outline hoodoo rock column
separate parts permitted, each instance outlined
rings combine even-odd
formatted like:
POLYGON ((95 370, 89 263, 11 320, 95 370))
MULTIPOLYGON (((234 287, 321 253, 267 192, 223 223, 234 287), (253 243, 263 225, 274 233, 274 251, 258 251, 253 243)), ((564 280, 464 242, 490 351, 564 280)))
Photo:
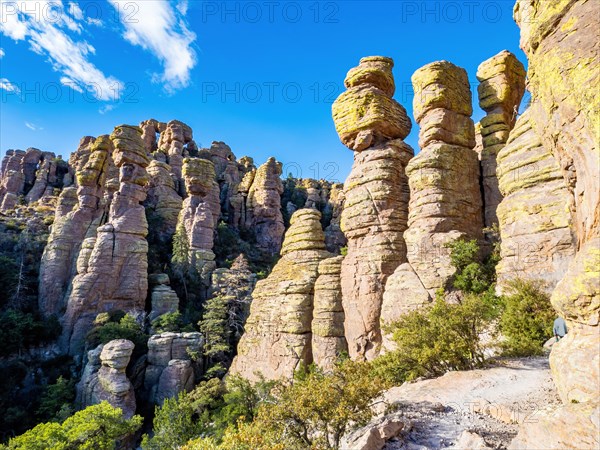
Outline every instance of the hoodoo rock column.
POLYGON ((354 359, 372 359, 379 353, 381 341, 380 317, 384 287, 387 279, 401 263, 406 262, 406 247, 402 234, 406 228, 408 216, 408 187, 405 168, 414 153, 412 148, 402 141, 410 132, 411 124, 404 108, 392 98, 395 88, 392 72, 393 62, 390 58, 376 56, 361 59, 359 66, 350 70, 345 80, 347 91, 341 94, 333 105, 333 116, 337 132, 342 142, 355 152, 352 170, 344 185, 345 203, 341 218, 341 228, 348 240, 348 251, 341 268, 342 303, 345 314, 345 332, 349 355, 354 359))

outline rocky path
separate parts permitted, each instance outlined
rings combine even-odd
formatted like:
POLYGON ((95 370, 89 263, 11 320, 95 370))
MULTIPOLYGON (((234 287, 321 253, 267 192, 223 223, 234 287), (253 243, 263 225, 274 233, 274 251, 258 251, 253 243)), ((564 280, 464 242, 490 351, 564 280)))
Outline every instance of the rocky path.
POLYGON ((501 360, 488 369, 449 373, 439 378, 408 383, 390 390, 386 394, 386 401, 412 422, 411 428, 387 443, 385 450, 407 450, 468 449, 484 448, 505 449, 517 432, 518 425, 527 421, 535 421, 537 412, 549 405, 560 403, 551 378, 547 357, 532 358, 501 360))

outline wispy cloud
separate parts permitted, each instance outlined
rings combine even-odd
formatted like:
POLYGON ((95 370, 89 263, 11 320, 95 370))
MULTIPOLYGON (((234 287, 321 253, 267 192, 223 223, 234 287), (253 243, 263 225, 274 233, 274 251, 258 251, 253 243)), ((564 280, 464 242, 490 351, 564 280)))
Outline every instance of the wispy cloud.
POLYGON ((9 81, 8 79, 4 78, 0 78, 0 88, 1 90, 5 90, 8 92, 20 93, 20 90, 17 85, 9 81))
POLYGON ((88 90, 99 100, 108 100, 115 99, 120 93, 122 84, 112 76, 107 76, 93 64, 89 61, 89 57, 95 53, 94 47, 84 40, 74 40, 68 33, 80 35, 82 27, 79 21, 84 17, 78 5, 70 4, 65 8, 62 2, 54 0, 26 1, 18 1, 0 0, 3 16, 0 26, 0 31, 7 36, 16 41, 24 40, 28 42, 34 52, 48 57, 54 70, 62 74, 61 82, 67 78, 72 86, 78 86, 78 91, 88 90))
POLYGON ((35 131, 43 130, 43 128, 36 125, 30 122, 25 122, 25 126, 30 129, 30 130, 35 131))
POLYGON ((151 52, 163 64, 164 72, 155 78, 162 82, 166 90, 170 92, 188 86, 190 81, 190 73, 197 63, 196 53, 191 46, 196 39, 196 35, 188 29, 185 19, 185 15, 187 11, 187 1, 183 0, 177 1, 175 8, 170 1, 139 1, 133 2, 129 0, 108 0, 117 9, 121 22, 125 28, 124 38, 131 43, 151 52))
POLYGON ((4 57, 5 55, 5 53, 3 49, 1 47, 0 50, 0 58, 4 57))
POLYGON ((111 104, 106 104, 108 105, 105 105, 98 110, 99 113, 103 115, 115 109, 115 105, 111 104))

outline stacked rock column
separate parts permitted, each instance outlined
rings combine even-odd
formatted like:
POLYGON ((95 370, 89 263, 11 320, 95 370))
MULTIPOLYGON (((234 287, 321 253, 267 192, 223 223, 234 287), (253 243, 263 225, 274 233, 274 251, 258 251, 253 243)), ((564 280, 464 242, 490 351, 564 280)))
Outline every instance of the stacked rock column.
POLYGON ((98 228, 95 243, 84 264, 80 253, 78 264, 78 274, 73 281, 73 286, 64 318, 62 343, 72 356, 79 354, 86 334, 98 313, 114 310, 132 311, 144 309, 148 290, 147 267, 148 244, 145 238, 148 228, 144 208, 140 203, 147 197, 144 187, 148 181, 146 168, 150 162, 141 139, 141 130, 137 127, 122 125, 115 128, 110 138, 114 147, 114 161, 119 170, 120 188, 114 195, 110 208, 108 222, 98 228))
POLYGON ((433 298, 437 289, 445 287, 455 270, 450 263, 448 243, 460 238, 480 240, 483 226, 478 157, 473 149, 475 145, 474 124, 470 117, 472 113, 471 94, 466 71, 446 61, 439 61, 427 65, 416 71, 412 77, 415 94, 414 101, 414 116, 420 126, 419 143, 422 151, 407 165, 410 189, 409 220, 408 229, 404 234, 408 250, 408 261, 424 287, 433 298))
POLYGON ((406 228, 408 215, 408 184, 404 169, 413 154, 413 149, 402 141, 410 132, 411 124, 404 108, 392 98, 395 88, 392 72, 393 62, 390 58, 376 56, 361 59, 359 66, 350 70, 345 80, 346 92, 342 93, 334 103, 332 110, 336 129, 342 142, 355 152, 352 170, 344 185, 345 202, 341 218, 341 228, 348 241, 348 251, 341 268, 342 303, 345 314, 345 333, 349 354, 354 359, 372 359, 380 352, 381 340, 380 317, 384 287, 387 279, 401 263, 406 261, 406 246, 402 235, 406 228))
POLYGON ((313 299, 318 267, 321 260, 331 256, 325 249, 324 234, 320 223, 321 213, 312 209, 301 209, 294 213, 290 221, 291 225, 286 234, 281 252, 282 256, 266 279, 258 282, 252 294, 253 298, 248 319, 245 326, 246 330, 238 345, 238 353, 231 366, 230 373, 235 373, 255 381, 259 372, 268 379, 291 378, 300 364, 308 364, 312 363, 311 340, 311 324, 313 316, 313 299))
POLYGON ((216 266, 213 250, 214 240, 214 234, 220 216, 219 187, 215 180, 214 164, 208 160, 196 158, 186 158, 183 162, 183 176, 188 197, 183 201, 183 205, 178 217, 177 234, 182 233, 184 238, 187 242, 188 262, 197 272, 205 289, 200 294, 200 299, 205 299, 210 285, 211 275, 216 266))
POLYGON ((477 70, 477 78, 480 82, 478 87, 479 105, 487 114, 480 122, 481 135, 482 139, 481 163, 484 209, 484 227, 491 227, 498 224, 498 220, 496 211, 502 197, 498 184, 497 170, 497 156, 499 152, 505 145, 516 121, 518 109, 525 90, 525 82, 526 72, 522 63, 511 53, 505 50, 482 63, 477 70))

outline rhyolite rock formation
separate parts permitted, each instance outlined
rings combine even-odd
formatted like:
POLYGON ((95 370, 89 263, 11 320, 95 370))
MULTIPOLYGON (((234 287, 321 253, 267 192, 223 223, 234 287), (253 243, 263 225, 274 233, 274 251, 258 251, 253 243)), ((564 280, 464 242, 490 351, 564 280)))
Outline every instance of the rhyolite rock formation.
POLYGON ((186 333, 168 333, 152 335, 148 342, 147 366, 145 372, 143 383, 148 402, 160 405, 168 398, 176 397, 179 392, 188 392, 194 387, 200 375, 199 367, 192 359, 192 355, 201 353, 203 344, 201 334, 196 332, 186 333))
POLYGON ((170 280, 168 275, 163 273, 164 274, 153 274, 149 275, 148 280, 151 287, 151 311, 148 317, 149 320, 152 321, 164 314, 177 312, 179 308, 179 299, 175 291, 170 286, 170 280))
POLYGON ((281 211, 281 195, 283 191, 283 185, 281 179, 282 165, 273 158, 269 158, 267 162, 258 168, 253 178, 252 184, 249 190, 246 205, 246 220, 245 227, 253 231, 256 238, 256 244, 258 248, 272 255, 279 253, 282 244, 285 228, 281 211))
POLYGON ((110 138, 114 147, 113 156, 115 164, 119 169, 120 186, 111 203, 107 223, 98 227, 96 237, 91 238, 89 254, 81 251, 77 265, 78 272, 72 283, 72 289, 67 304, 67 309, 63 319, 63 333, 60 345, 72 355, 78 355, 81 351, 85 336, 98 313, 114 310, 132 311, 144 309, 148 291, 147 264, 148 243, 145 238, 148 229, 144 208, 140 203, 147 197, 144 187, 148 181, 146 169, 150 162, 146 154, 141 136, 141 130, 137 127, 123 125, 115 128, 110 138))
POLYGON ((498 185, 498 179, 496 173, 496 160, 498 153, 503 147, 516 120, 519 106, 525 90, 525 81, 526 73, 523 64, 509 51, 504 50, 493 57, 485 61, 478 67, 477 78, 480 82, 478 87, 479 105, 487 113, 480 123, 480 132, 482 140, 481 165, 484 208, 484 226, 491 227, 498 224, 496 210, 502 198, 498 185))
POLYGON ((411 124, 404 108, 393 99, 394 85, 392 73, 393 61, 389 58, 376 56, 361 59, 359 66, 349 71, 345 81, 347 91, 340 95, 332 107, 334 122, 341 141, 355 152, 352 170, 344 185, 344 205, 341 217, 341 228, 348 241, 348 252, 342 264, 341 273, 342 302, 345 313, 345 333, 349 355, 355 359, 371 359, 379 353, 381 344, 380 314, 383 297, 383 288, 388 278, 400 264, 406 261, 406 247, 402 234, 406 230, 408 215, 408 186, 405 169, 413 153, 413 149, 402 141, 410 132, 411 124))
POLYGON ((112 144, 108 136, 104 135, 94 139, 83 139, 77 152, 80 159, 75 174, 77 188, 64 189, 59 198, 59 205, 47 244, 44 250, 40 267, 40 276, 38 304, 43 315, 63 314, 66 307, 67 293, 71 282, 77 271, 76 263, 83 243, 87 237, 92 243, 97 228, 107 212, 107 204, 103 201, 105 184, 112 150, 112 144))
POLYGON ((172 175, 171 167, 167 163, 152 160, 147 169, 149 180, 147 198, 144 204, 146 208, 150 211, 149 217, 153 219, 154 233, 156 233, 161 241, 166 241, 173 236, 176 230, 178 216, 181 209, 183 200, 176 190, 176 181, 172 175))
POLYGON ((317 279, 319 262, 331 255, 325 250, 324 235, 320 222, 321 214, 314 209, 301 209, 294 213, 281 250, 281 257, 267 278, 258 282, 254 291, 249 317, 245 325, 246 330, 238 345, 238 354, 232 364, 230 372, 255 381, 259 372, 268 379, 291 378, 301 363, 308 364, 312 363, 311 342, 311 325, 313 314, 314 287, 317 279))
POLYGON ((413 74, 412 79, 415 95, 413 104, 415 119, 420 124, 419 143, 422 151, 408 163, 406 171, 409 178, 410 196, 408 228, 404 234, 408 250, 408 263, 432 298, 438 288, 444 287, 454 271, 450 263, 449 252, 445 245, 459 238, 476 239, 482 236, 482 204, 479 183, 479 163, 477 155, 473 148, 475 144, 474 124, 470 117, 472 112, 471 93, 466 71, 446 61, 438 61, 422 67, 413 74))
POLYGON ((532 99, 529 119, 543 146, 552 152, 559 163, 570 194, 572 221, 577 241, 577 254, 570 263, 566 273, 554 289, 551 300, 558 313, 567 320, 569 334, 553 347, 550 360, 554 380, 565 406, 554 411, 548 411, 536 424, 525 424, 513 443, 513 447, 558 448, 597 448, 600 443, 600 402, 600 354, 600 201, 600 127, 600 92, 592 87, 599 84, 598 57, 600 42, 597 38, 597 18, 600 13, 600 4, 594 1, 578 0, 559 0, 553 3, 518 0, 514 11, 515 19, 521 28, 521 47, 528 56, 529 64, 528 78, 532 99))
POLYGON ((318 277, 315 283, 313 315, 311 327, 312 337, 312 354, 314 364, 326 370, 331 370, 341 354, 348 351, 344 333, 344 311, 342 305, 341 283, 340 275, 343 256, 328 258, 320 262, 318 268, 318 277))
POLYGON ((88 361, 84 369, 82 377, 77 386, 77 405, 82 408, 106 401, 114 407, 119 408, 123 411, 125 417, 130 418, 136 413, 136 399, 133 385, 125 373, 135 346, 131 341, 119 338, 88 352, 88 361))
MULTIPOLYGON (((214 164, 209 160, 197 158, 186 158, 183 162, 183 175, 188 196, 184 201, 178 220, 177 231, 179 239, 186 243, 183 248, 177 250, 188 254, 177 256, 183 258, 187 257, 187 262, 200 278, 204 286, 204 291, 200 294, 202 298, 206 298, 212 272, 216 267, 214 249, 214 232, 220 218, 219 187, 215 180, 214 164)), ((182 245, 176 241, 174 245, 182 245)))
POLYGON ((497 155, 499 187, 504 198, 498 208, 499 229, 502 242, 501 249, 501 259, 496 268, 498 281, 497 288, 502 291, 506 283, 517 278, 543 281, 548 292, 552 292, 557 283, 563 278, 576 251, 576 240, 569 210, 570 202, 568 189, 558 162, 549 150, 544 147, 536 133, 531 126, 530 117, 531 113, 528 109, 520 116, 507 144, 497 155))

